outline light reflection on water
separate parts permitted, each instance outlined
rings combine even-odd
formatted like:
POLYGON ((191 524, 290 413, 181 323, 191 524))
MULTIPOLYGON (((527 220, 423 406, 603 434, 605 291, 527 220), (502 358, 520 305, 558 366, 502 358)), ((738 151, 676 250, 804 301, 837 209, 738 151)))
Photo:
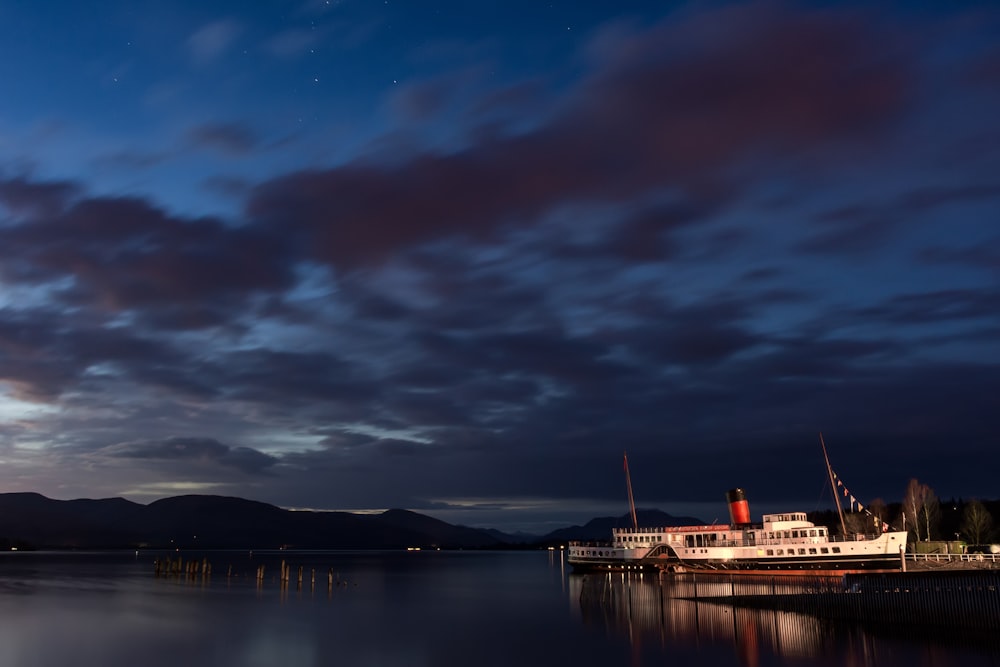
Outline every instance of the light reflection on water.
MULTIPOLYGON (((727 579, 702 578, 696 587, 688 577, 662 579, 648 575, 616 573, 570 576, 571 596, 580 600, 580 617, 583 624, 629 641, 636 654, 697 654, 712 650, 733 650, 729 663, 749 666, 794 664, 876 666, 887 665, 1000 665, 1000 639, 996 632, 972 632, 886 624, 879 627, 864 627, 859 623, 837 622, 822 617, 785 611, 735 608, 731 605, 705 601, 712 596, 725 596, 733 592, 727 579)), ((778 582, 753 585, 780 593, 823 590, 830 582, 799 582, 777 578, 778 582)))
MULTIPOLYGON (((154 558, 178 554, 130 553, 50 554, 0 553, 0 666, 144 667, 377 665, 381 666, 520 665, 646 665, 679 664, 746 665, 852 664, 857 665, 929 664, 971 667, 1000 664, 997 648, 918 637, 882 635, 785 612, 740 610, 673 599, 680 591, 651 578, 570 575, 559 552, 356 552, 352 553, 220 552, 204 554, 212 562, 213 575, 153 577, 154 558), (281 587, 278 577, 282 558, 292 566, 292 582, 281 587), (332 568, 339 583, 329 589, 325 577, 332 568), (258 584, 255 574, 260 563, 265 565, 265 579, 258 584), (303 586, 296 586, 297 567, 304 569, 303 586)), ((203 554, 181 554, 201 560, 203 554)))

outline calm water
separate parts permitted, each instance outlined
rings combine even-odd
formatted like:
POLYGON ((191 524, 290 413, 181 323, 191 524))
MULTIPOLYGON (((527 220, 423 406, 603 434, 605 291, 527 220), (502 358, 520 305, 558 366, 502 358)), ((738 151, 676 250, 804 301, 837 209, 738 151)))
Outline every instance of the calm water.
POLYGON ((217 552, 207 555, 215 570, 210 578, 153 577, 154 554, 80 554, 0 553, 0 662, 1 666, 146 667, 471 665, 775 665, 922 665, 975 667, 1000 664, 1000 643, 995 637, 921 631, 905 628, 865 629, 782 612, 745 610, 673 599, 668 584, 616 575, 571 576, 558 552, 428 552, 280 554, 217 552), (293 578, 287 589, 278 585, 277 576, 282 555, 292 564, 293 578), (295 578, 299 564, 304 568, 304 585, 298 590, 295 578), (338 581, 331 591, 325 583, 331 567, 338 581), (254 572, 265 563, 265 580, 258 586, 254 572), (316 569, 316 587, 309 582, 316 569))

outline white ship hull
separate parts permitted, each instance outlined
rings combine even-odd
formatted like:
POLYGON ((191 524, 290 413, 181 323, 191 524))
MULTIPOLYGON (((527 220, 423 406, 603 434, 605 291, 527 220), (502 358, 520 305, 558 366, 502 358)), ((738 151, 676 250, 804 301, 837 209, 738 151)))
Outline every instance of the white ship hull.
POLYGON ((674 570, 835 571, 839 572, 900 570, 908 533, 900 531, 885 532, 873 535, 831 536, 827 528, 807 521, 804 513, 764 515, 763 524, 753 525, 614 528, 612 541, 607 543, 570 542, 567 561, 577 570, 608 570, 649 569, 674 570))

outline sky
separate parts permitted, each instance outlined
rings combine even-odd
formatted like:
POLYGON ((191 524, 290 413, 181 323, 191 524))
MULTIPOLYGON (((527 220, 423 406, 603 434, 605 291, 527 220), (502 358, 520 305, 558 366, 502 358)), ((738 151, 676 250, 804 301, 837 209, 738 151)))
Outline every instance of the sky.
POLYGON ((752 511, 810 511, 834 506, 818 434, 823 434, 834 470, 860 502, 898 501, 914 477, 944 498, 1000 498, 1000 8, 993 2, 478 2, 373 0, 14 2, 0 4, 0 492, 35 491, 57 499, 123 497, 142 503, 188 493, 239 496, 291 508, 338 510, 410 509, 464 525, 539 532, 627 511, 622 457, 627 450, 637 505, 726 522, 725 491, 744 487, 752 511))

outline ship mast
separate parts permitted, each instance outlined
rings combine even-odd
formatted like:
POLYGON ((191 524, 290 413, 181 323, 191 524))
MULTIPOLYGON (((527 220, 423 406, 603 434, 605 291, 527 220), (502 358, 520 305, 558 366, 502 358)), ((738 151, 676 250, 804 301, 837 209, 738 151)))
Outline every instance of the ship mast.
POLYGON ((830 482, 832 491, 836 505, 842 529, 842 535, 847 536, 846 525, 835 482, 833 472, 829 460, 822 433, 820 432, 819 436, 830 482))
POLYGON ((636 512, 632 488, 627 458, 627 451, 624 454, 624 469, 626 477, 627 489, 631 518, 633 523, 633 529, 637 529, 638 527, 636 512))

